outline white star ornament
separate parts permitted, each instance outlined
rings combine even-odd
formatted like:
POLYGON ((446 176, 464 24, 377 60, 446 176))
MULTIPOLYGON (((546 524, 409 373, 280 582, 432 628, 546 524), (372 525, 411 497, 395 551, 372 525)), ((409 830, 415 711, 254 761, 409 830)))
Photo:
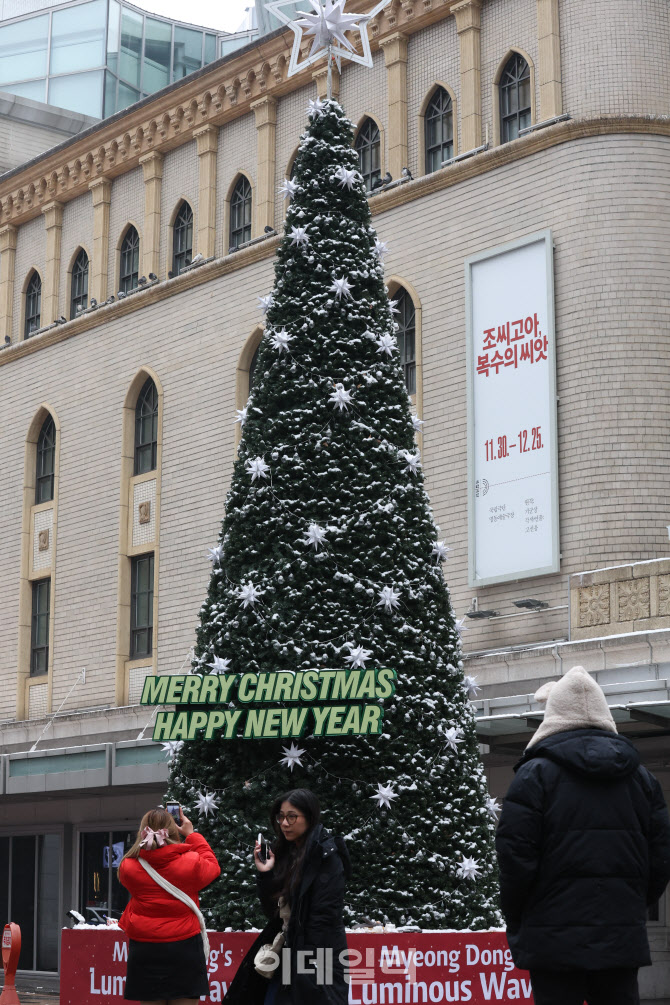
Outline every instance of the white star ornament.
POLYGON ((299 11, 295 20, 281 8, 293 6, 293 0, 272 0, 264 6, 280 21, 290 27, 294 34, 294 39, 288 71, 289 77, 317 62, 330 52, 338 59, 342 57, 371 68, 373 63, 367 25, 391 0, 380 0, 368 14, 347 14, 344 10, 347 0, 325 0, 325 5, 318 0, 305 0, 311 5, 312 11, 299 11), (357 53, 345 34, 351 31, 360 32, 363 49, 363 54, 357 53), (303 35, 312 39, 312 48, 308 57, 299 62, 303 35))
POLYGON ((397 798, 398 794, 394 792, 392 785, 383 786, 381 783, 377 783, 377 792, 369 798, 377 800, 378 806, 380 808, 385 806, 391 809, 391 801, 397 798))
POLYGON ((302 757, 307 751, 303 748, 298 748, 296 744, 292 742, 290 747, 281 747, 285 756, 280 759, 279 763, 288 767, 291 772, 295 765, 302 766, 302 757))

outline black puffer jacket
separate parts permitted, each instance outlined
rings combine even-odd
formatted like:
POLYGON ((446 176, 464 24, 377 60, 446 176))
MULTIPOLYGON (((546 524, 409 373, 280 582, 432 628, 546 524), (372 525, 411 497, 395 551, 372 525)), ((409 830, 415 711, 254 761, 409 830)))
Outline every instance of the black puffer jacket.
POLYGON ((529 748, 515 768, 516 776, 505 799, 496 839, 500 871, 501 901, 508 928, 507 937, 516 965, 522 969, 585 970, 643 966, 651 964, 646 931, 646 908, 658 900, 670 878, 670 817, 658 782, 640 763, 636 748, 624 737, 600 729, 580 729, 553 734, 529 748))
MULTIPOLYGON (((291 954, 291 982, 278 988, 276 1005, 348 1005, 348 989, 339 955, 347 946, 343 917, 345 881, 350 873, 350 860, 343 838, 332 836, 320 823, 310 833, 303 861, 302 877, 297 897, 292 904, 286 942, 291 954), (303 969, 316 969, 313 953, 317 949, 331 950, 333 981, 329 984, 317 983, 318 974, 299 974, 297 951, 311 951, 303 956, 303 969)), ((258 890, 262 906, 270 921, 243 960, 225 997, 226 1005, 262 1005, 269 984, 268 980, 257 974, 253 964, 254 957, 263 944, 271 943, 282 926, 277 911, 277 897, 273 893, 273 870, 257 873, 258 890)))

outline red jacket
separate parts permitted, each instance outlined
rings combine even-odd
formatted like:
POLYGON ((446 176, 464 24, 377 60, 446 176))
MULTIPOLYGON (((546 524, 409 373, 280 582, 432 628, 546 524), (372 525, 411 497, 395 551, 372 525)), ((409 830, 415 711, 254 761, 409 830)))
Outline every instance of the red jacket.
MULTIPOLYGON (((141 942, 168 942, 185 940, 201 932, 199 922, 191 909, 159 886, 135 858, 123 859, 119 869, 119 881, 130 891, 131 899, 118 923, 131 939, 141 942)), ((192 833, 180 844, 165 845, 150 851, 141 850, 140 856, 169 881, 186 893, 199 905, 198 892, 220 875, 220 867, 206 839, 198 833, 192 833)))

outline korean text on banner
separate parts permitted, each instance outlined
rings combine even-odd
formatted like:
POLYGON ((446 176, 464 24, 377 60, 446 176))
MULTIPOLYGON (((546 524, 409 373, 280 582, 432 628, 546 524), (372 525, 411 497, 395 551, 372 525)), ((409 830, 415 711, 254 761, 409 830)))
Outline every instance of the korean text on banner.
POLYGON ((469 567, 471 586, 507 581, 554 572, 559 570, 555 344, 553 290, 553 244, 549 229, 477 255, 466 260, 468 399, 469 567))

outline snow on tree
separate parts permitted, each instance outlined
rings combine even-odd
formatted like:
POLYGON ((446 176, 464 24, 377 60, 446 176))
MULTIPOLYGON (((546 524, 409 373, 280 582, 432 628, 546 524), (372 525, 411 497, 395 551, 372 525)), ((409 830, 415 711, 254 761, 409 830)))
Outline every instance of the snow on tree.
POLYGON ((259 298, 267 319, 249 402, 237 416, 243 427, 218 548, 211 551, 212 577, 200 617, 193 671, 206 674, 223 665, 228 673, 391 667, 397 672, 396 694, 386 700, 382 734, 323 738, 306 731, 297 741, 201 738, 175 750, 169 793, 188 807, 200 807, 198 826, 211 842, 222 867, 222 877, 202 898, 211 923, 219 927, 259 925, 263 921, 256 897, 252 849, 258 830, 269 836, 268 809, 274 797, 291 788, 310 787, 322 802, 324 823, 348 841, 354 871, 347 893, 347 921, 373 920, 433 928, 486 928, 500 923, 492 836, 495 825, 477 743, 473 713, 462 671, 459 636, 442 570, 447 548, 439 539, 425 490, 413 419, 399 359, 393 310, 384 285, 382 258, 387 246, 377 239, 352 143, 353 127, 336 101, 314 101, 295 164, 291 201, 276 262, 274 291, 259 298), (215 794, 219 806, 202 802, 207 793, 215 794))

